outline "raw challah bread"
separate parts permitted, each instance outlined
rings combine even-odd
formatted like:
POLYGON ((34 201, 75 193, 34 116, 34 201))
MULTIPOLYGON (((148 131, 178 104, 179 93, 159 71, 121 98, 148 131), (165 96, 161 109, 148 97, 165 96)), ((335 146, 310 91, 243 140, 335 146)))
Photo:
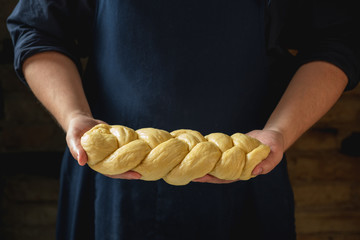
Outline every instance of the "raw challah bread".
POLYGON ((88 131, 81 137, 81 143, 88 156, 88 165, 93 169, 103 174, 111 175, 120 174, 130 170, 136 171, 142 175, 141 179, 151 181, 163 178, 168 183, 174 185, 185 185, 194 179, 201 177, 207 174, 226 180, 247 180, 253 177, 251 174, 256 165, 266 158, 270 152, 270 148, 259 141, 251 137, 240 133, 236 133, 231 136, 221 133, 213 133, 204 137, 199 132, 191 130, 177 130, 170 133, 163 130, 151 128, 146 128, 135 130, 124 126, 116 125, 99 124, 88 131))

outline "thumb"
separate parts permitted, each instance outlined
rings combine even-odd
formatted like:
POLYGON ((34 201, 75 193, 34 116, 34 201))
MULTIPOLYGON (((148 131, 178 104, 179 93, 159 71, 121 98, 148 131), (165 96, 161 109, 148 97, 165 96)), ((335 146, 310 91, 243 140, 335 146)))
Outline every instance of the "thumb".
POLYGON ((68 145, 71 155, 72 153, 73 158, 77 160, 79 165, 84 166, 87 162, 87 155, 85 151, 83 149, 79 141, 76 141, 75 138, 70 138, 72 139, 68 141, 68 145))
POLYGON ((282 154, 277 154, 272 151, 271 151, 267 158, 265 159, 255 167, 252 173, 252 175, 257 176, 257 175, 266 174, 272 171, 278 164, 281 160, 282 158, 282 154))

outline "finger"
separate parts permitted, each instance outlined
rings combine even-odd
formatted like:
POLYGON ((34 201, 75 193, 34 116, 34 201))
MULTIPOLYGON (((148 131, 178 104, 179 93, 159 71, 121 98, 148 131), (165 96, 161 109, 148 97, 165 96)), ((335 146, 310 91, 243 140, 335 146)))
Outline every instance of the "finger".
POLYGON ((87 156, 86 152, 81 148, 83 147, 78 147, 77 154, 78 158, 77 158, 79 165, 84 166, 87 162, 88 159, 87 156))
POLYGON ((208 174, 204 176, 193 180, 193 182, 211 183, 214 183, 221 184, 235 182, 230 180, 225 180, 217 178, 208 174))
POLYGON ((205 176, 198 178, 197 178, 191 181, 196 182, 206 182, 210 180, 211 178, 211 176, 209 175, 205 175, 205 176))
POLYGON ((109 177, 111 178, 120 179, 134 180, 139 179, 143 176, 142 175, 134 171, 129 171, 121 174, 111 175, 104 175, 109 177))
POLYGON ((75 160, 76 158, 77 162, 79 158, 79 154, 80 154, 77 149, 75 141, 71 139, 72 140, 68 140, 71 138, 67 137, 68 146, 71 154, 75 160))
POLYGON ((80 141, 76 140, 79 138, 68 136, 67 139, 70 152, 74 158, 75 159, 77 160, 79 165, 84 166, 87 162, 87 155, 80 143, 80 141))
POLYGON ((261 164, 257 165, 254 169, 252 173, 253 176, 257 176, 263 174, 263 167, 262 169, 261 164))
POLYGON ((277 157, 271 151, 269 155, 269 156, 260 163, 255 167, 252 173, 252 175, 257 176, 257 175, 266 174, 273 170, 276 166, 278 164, 277 157))

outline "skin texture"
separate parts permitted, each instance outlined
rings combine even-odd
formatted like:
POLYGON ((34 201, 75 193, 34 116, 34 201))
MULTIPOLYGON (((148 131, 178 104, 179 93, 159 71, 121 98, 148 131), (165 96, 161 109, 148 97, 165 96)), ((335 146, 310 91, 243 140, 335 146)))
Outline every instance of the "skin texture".
MULTIPOLYGON (((259 140, 271 148, 271 154, 253 170, 253 175, 265 174, 270 172, 281 160, 285 151, 306 131, 324 115, 335 103, 343 92, 348 81, 347 77, 343 71, 330 63, 319 61, 314 61, 301 66, 295 74, 283 96, 263 129, 252 131, 246 134, 259 140)), ((71 153, 81 166, 86 165, 87 157, 80 144, 80 139, 83 134, 97 124, 104 122, 93 118, 82 85, 80 76, 75 65, 68 57, 56 52, 45 52, 34 55, 26 60, 23 65, 23 71, 30 88, 38 99, 55 118, 66 133, 66 140, 71 153)), ((139 179, 142 175, 132 171, 117 175, 107 176, 112 178, 133 179, 139 179)), ((229 183, 234 181, 221 180, 209 175, 193 180, 199 182, 222 183, 229 183)))

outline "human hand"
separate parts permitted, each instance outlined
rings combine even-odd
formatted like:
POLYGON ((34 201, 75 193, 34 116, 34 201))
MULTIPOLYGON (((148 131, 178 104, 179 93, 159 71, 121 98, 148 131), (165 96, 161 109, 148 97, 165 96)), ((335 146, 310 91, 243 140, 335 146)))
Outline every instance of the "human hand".
MULTIPOLYGON (((252 174, 255 176, 268 173, 272 170, 279 164, 282 159, 284 152, 284 142, 283 137, 281 133, 273 130, 255 130, 246 134, 258 140, 264 144, 270 147, 271 151, 267 158, 265 159, 254 168, 252 174)), ((219 179, 208 174, 200 178, 193 180, 195 182, 218 183, 218 184, 225 183, 229 183, 234 182, 239 180, 234 180, 232 181, 219 179)))
MULTIPOLYGON (((77 114, 70 118, 66 135, 66 141, 70 151, 73 157, 77 160, 79 165, 84 166, 87 162, 87 155, 85 151, 81 145, 81 138, 85 132, 89 130, 96 125, 104 122, 100 120, 95 119, 88 115, 84 114, 77 114)), ((141 178, 141 174, 133 171, 129 171, 124 173, 116 175, 105 175, 111 178, 128 179, 137 179, 141 178)))
POLYGON ((280 132, 273 130, 256 130, 249 132, 247 135, 257 139, 264 144, 270 147, 271 150, 267 158, 265 159, 255 167, 252 173, 255 176, 268 173, 271 171, 279 164, 283 157, 285 149, 284 146, 284 140, 283 136, 280 132))

